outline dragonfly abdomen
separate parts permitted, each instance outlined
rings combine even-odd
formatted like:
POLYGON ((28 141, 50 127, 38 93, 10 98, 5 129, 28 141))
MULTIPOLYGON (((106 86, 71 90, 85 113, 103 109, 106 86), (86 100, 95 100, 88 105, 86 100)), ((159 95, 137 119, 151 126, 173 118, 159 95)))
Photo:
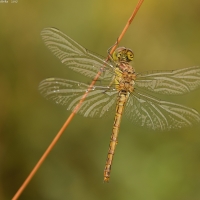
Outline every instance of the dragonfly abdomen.
POLYGON ((111 167, 114 155, 115 150, 117 143, 117 139, 119 131, 119 129, 121 121, 122 115, 125 105, 126 102, 129 96, 129 92, 124 91, 120 91, 119 94, 116 107, 116 112, 114 120, 113 128, 111 137, 109 147, 106 163, 104 171, 104 182, 109 182, 110 177, 111 167))

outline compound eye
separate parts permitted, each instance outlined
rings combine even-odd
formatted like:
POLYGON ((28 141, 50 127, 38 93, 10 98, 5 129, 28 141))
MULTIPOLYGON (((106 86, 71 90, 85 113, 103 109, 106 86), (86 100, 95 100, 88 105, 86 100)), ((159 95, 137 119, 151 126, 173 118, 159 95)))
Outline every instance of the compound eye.
POLYGON ((134 56, 134 54, 130 51, 128 52, 127 53, 127 57, 131 62, 133 60, 134 56))

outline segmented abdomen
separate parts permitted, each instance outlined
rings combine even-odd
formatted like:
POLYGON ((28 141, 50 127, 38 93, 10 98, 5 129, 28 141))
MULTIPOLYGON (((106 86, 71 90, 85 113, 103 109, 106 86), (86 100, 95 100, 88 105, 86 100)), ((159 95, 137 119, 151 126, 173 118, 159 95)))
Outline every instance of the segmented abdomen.
POLYGON ((120 91, 118 96, 116 108, 116 112, 114 120, 113 128, 111 137, 109 147, 106 163, 104 171, 104 182, 109 182, 110 175, 111 169, 111 167, 115 150, 117 143, 117 139, 119 131, 119 129, 121 121, 123 111, 125 107, 125 104, 129 96, 129 92, 124 91, 120 91))

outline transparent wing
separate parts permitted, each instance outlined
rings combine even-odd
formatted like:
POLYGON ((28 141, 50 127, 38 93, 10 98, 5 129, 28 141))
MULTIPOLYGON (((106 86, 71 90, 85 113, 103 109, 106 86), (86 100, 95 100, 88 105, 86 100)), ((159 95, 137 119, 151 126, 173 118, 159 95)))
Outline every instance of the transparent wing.
POLYGON ((128 100, 125 110, 125 112, 126 116, 134 122, 138 123, 141 126, 145 126, 151 129, 156 130, 168 130, 174 128, 179 128, 187 126, 191 126, 193 122, 200 122, 200 114, 195 110, 179 104, 177 104, 170 102, 165 101, 161 101, 150 96, 148 96, 142 93, 139 93, 133 92, 128 100))
POLYGON ((83 47, 66 35, 57 29, 53 28, 45 28, 41 33, 43 39, 45 43, 48 47, 61 61, 63 63, 68 67, 71 69, 84 75, 91 78, 94 78, 99 71, 101 71, 101 75, 98 79, 110 79, 113 75, 113 66, 107 62, 101 57, 98 55, 96 55, 83 47))
POLYGON ((135 87, 141 88, 154 92, 162 94, 169 94, 167 95, 173 94, 171 95, 178 94, 183 94, 191 91, 195 89, 200 86, 200 68, 199 66, 195 66, 193 67, 185 68, 176 70, 166 71, 154 71, 150 73, 142 73, 137 75, 137 78, 135 82, 135 87))
MULTIPOLYGON (((72 111, 79 102, 81 99, 84 93, 88 91, 89 85, 75 81, 65 79, 57 78, 50 78, 43 80, 39 85, 39 89, 42 95, 47 99, 51 100, 56 103, 67 107, 67 110, 71 110, 72 111)), ((85 117, 101 117, 115 106, 116 102, 116 96, 117 92, 114 88, 110 87, 97 86, 93 86, 91 91, 88 94, 78 111, 78 113, 82 114, 85 117)))

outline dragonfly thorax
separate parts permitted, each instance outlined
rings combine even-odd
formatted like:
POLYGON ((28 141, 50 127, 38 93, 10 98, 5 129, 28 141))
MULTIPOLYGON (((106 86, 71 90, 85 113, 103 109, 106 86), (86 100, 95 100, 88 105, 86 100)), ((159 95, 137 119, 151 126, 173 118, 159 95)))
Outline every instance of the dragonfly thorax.
POLYGON ((133 92, 134 88, 135 81, 136 77, 135 71, 132 66, 127 63, 121 62, 120 62, 115 69, 115 75, 116 73, 115 79, 116 89, 119 91, 133 92))
POLYGON ((112 55, 113 60, 117 62, 127 62, 127 63, 132 61, 134 56, 134 54, 132 50, 124 47, 120 47, 116 49, 112 55))

